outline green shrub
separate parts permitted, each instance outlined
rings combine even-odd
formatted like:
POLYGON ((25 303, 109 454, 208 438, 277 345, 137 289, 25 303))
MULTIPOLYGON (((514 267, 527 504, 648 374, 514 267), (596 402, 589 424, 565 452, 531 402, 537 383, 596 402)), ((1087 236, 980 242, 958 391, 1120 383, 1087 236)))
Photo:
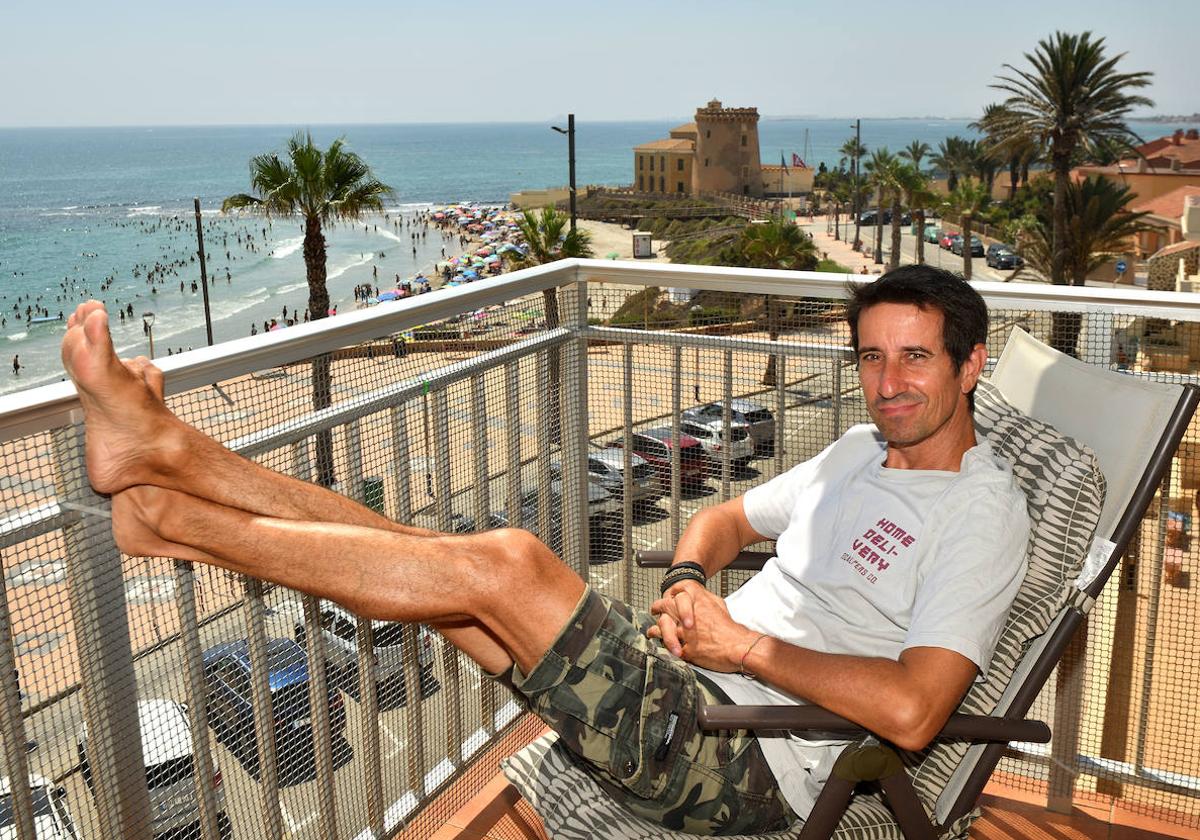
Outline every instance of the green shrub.
POLYGON ((852 273, 850 269, 842 265, 831 259, 821 259, 816 267, 816 271, 822 272, 839 273, 852 273))

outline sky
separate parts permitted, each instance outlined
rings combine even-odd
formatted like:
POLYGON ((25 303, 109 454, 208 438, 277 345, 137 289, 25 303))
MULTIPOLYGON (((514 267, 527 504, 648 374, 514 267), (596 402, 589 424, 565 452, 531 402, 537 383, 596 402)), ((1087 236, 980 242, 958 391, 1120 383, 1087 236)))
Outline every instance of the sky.
POLYGON ((1026 66, 1023 54, 1057 29, 1103 35, 1113 53, 1128 53, 1120 69, 1153 71, 1153 114, 1200 112, 1200 85, 1196 84, 1191 0, 1158 0, 1151 15, 1113 0, 1007 0, 988 11, 984 3, 812 2, 801 0, 652 0, 457 2, 314 2, 310 0, 203 0, 197 3, 57 1, 11 4, 0 17, 6 35, 0 57, 0 127, 49 126, 542 121, 574 112, 581 121, 684 119, 713 97, 730 106, 756 106, 762 116, 871 117, 936 116, 973 118, 1001 93, 987 88, 1005 63, 1026 66))

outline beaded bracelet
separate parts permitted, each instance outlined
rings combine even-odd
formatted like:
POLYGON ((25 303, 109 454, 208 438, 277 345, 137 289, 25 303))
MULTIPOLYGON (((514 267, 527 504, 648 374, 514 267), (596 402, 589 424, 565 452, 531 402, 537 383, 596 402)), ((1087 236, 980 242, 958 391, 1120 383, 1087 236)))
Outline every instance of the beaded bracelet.
POLYGON ((674 565, 666 572, 660 585, 660 594, 664 594, 671 586, 683 580, 694 580, 705 586, 708 581, 702 565, 688 560, 674 565))

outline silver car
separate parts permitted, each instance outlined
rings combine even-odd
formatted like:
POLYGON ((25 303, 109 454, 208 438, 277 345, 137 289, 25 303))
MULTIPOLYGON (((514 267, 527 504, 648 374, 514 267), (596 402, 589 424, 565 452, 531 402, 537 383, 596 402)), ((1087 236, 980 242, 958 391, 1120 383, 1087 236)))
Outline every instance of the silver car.
MULTIPOLYGON (((80 835, 77 831, 67 806, 66 791, 49 780, 32 773, 29 778, 30 791, 33 807, 34 832, 37 840, 79 840, 80 835)), ((0 782, 0 839, 7 840, 17 837, 16 821, 13 805, 13 796, 9 777, 4 777, 0 782)))
MULTIPOLYGON (((588 479, 590 483, 605 490, 619 501, 624 495, 624 450, 618 447, 607 446, 601 448, 589 450, 587 462, 588 479)), ((653 465, 635 453, 631 453, 631 498, 634 503, 651 502, 661 497, 663 493, 656 480, 653 465)), ((552 475, 555 480, 561 479, 561 464, 555 461, 551 466, 552 475)))
MULTIPOLYGON (((734 425, 744 424, 754 444, 755 453, 768 452, 773 450, 775 437, 775 419, 771 411, 759 403, 743 398, 731 399, 731 418, 734 425)), ((720 402, 713 402, 685 410, 681 415, 681 419, 704 424, 723 421, 724 404, 720 402)))
POLYGON ((699 440, 709 459, 712 463, 719 465, 728 451, 728 456, 733 464, 744 465, 753 457, 755 450, 754 441, 750 438, 747 425, 735 422, 723 433, 723 422, 719 420, 709 423, 683 422, 679 425, 681 432, 692 436, 699 440))
MULTIPOLYGON (((359 700, 357 617, 333 601, 321 600, 319 608, 321 634, 330 680, 359 700)), ((378 699, 380 706, 387 708, 405 705, 408 701, 404 667, 404 623, 374 620, 372 624, 378 699)), ((440 685, 434 674, 436 637, 426 625, 417 625, 416 651, 421 699, 438 691, 440 685)), ((306 646, 307 631, 303 622, 297 622, 294 629, 296 642, 302 646, 306 646)))
MULTIPOLYGON (((155 838, 174 837, 184 834, 198 834, 201 816, 195 793, 195 775, 194 746, 187 706, 170 699, 153 698, 138 700, 137 707, 152 821, 151 830, 155 838)), ((225 793, 221 769, 214 764, 211 779, 219 833, 222 838, 232 837, 232 827, 225 810, 225 793)), ((77 746, 81 773, 88 788, 93 789, 93 778, 88 756, 88 733, 86 723, 81 729, 77 746)))

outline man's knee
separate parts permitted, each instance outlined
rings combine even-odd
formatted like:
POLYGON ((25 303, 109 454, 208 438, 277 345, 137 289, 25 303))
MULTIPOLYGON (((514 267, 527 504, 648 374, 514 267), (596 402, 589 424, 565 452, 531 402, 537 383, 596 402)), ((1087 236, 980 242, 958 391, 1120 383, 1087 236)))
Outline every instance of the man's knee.
POLYGON ((487 547, 489 558, 499 564, 501 568, 519 574, 534 574, 549 567, 563 566, 561 561, 555 553, 535 535, 528 530, 517 528, 502 528, 478 534, 487 547))

